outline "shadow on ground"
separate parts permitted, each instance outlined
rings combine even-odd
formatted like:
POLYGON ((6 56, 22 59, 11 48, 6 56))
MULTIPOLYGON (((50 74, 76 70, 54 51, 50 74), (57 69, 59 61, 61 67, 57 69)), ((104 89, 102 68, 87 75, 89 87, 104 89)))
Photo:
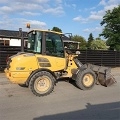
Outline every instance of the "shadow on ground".
POLYGON ((32 119, 35 120, 120 120, 120 102, 117 102, 113 103, 102 104, 96 105, 92 105, 89 103, 87 103, 86 108, 86 109, 76 111, 64 113, 57 114, 51 115, 41 116, 37 118, 32 119))
POLYGON ((76 84, 75 80, 74 80, 70 78, 60 78, 62 79, 58 79, 57 83, 64 82, 65 82, 69 83, 75 87, 77 87, 78 88, 76 84))

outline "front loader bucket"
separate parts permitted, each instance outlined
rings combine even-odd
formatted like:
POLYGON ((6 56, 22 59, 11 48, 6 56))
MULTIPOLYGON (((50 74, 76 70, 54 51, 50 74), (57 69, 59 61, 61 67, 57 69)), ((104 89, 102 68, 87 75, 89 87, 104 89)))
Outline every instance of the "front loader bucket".
POLYGON ((116 83, 116 81, 112 74, 111 73, 111 68, 107 67, 100 66, 91 64, 83 64, 76 58, 74 58, 74 60, 77 66, 80 70, 83 70, 88 68, 95 72, 97 81, 96 84, 100 84, 107 87, 107 86, 111 86, 112 84, 116 83))
POLYGON ((97 77, 97 83, 95 84, 100 84, 106 87, 109 86, 110 86, 115 83, 116 83, 116 81, 112 74, 111 73, 111 68, 107 67, 100 66, 91 64, 87 64, 87 68, 88 67, 94 71, 96 73, 97 77))

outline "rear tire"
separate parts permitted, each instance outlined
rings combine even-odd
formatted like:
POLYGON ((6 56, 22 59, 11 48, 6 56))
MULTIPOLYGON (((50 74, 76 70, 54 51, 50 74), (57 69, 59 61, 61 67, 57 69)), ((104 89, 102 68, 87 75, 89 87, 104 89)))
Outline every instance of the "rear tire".
POLYGON ((55 80, 54 76, 50 73, 46 71, 41 71, 33 75, 29 83, 29 87, 33 94, 36 94, 34 95, 41 97, 39 96, 44 96, 49 94, 53 91, 54 87, 55 80))
POLYGON ((76 84, 78 87, 79 88, 83 90, 87 90, 92 89, 96 82, 96 76, 94 72, 90 69, 86 69, 82 71, 80 71, 78 72, 76 80, 76 84))

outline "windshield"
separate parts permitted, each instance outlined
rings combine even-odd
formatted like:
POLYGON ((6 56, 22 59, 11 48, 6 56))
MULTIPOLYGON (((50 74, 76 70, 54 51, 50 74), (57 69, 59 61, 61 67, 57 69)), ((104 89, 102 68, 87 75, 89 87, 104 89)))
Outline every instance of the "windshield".
POLYGON ((41 39, 42 39, 41 35, 42 37, 41 32, 37 31, 33 31, 29 33, 28 36, 28 44, 27 49, 30 53, 31 52, 41 53, 41 39))

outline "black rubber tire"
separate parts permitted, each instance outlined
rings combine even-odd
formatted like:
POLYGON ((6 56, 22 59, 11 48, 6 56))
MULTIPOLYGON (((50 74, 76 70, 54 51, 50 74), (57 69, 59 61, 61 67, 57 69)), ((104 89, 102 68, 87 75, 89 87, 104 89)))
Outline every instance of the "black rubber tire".
POLYGON ((46 71, 41 71, 39 72, 38 72, 32 76, 31 80, 30 78, 29 87, 30 89, 34 95, 41 97, 41 96, 45 96, 49 94, 53 91, 55 82, 55 77, 50 73, 46 71), (45 76, 49 79, 50 85, 49 89, 44 92, 38 91, 35 89, 37 88, 33 86, 35 86, 35 82, 37 79, 38 78, 42 78, 40 77, 45 76))
POLYGON ((96 76, 94 72, 90 69, 86 69, 82 71, 81 70, 78 72, 76 80, 76 84, 78 87, 79 88, 83 90, 88 90, 93 88, 96 82, 96 76), (83 79, 85 75, 89 75, 88 74, 92 77, 93 81, 90 85, 91 86, 85 86, 84 82, 83 84, 83 79))

